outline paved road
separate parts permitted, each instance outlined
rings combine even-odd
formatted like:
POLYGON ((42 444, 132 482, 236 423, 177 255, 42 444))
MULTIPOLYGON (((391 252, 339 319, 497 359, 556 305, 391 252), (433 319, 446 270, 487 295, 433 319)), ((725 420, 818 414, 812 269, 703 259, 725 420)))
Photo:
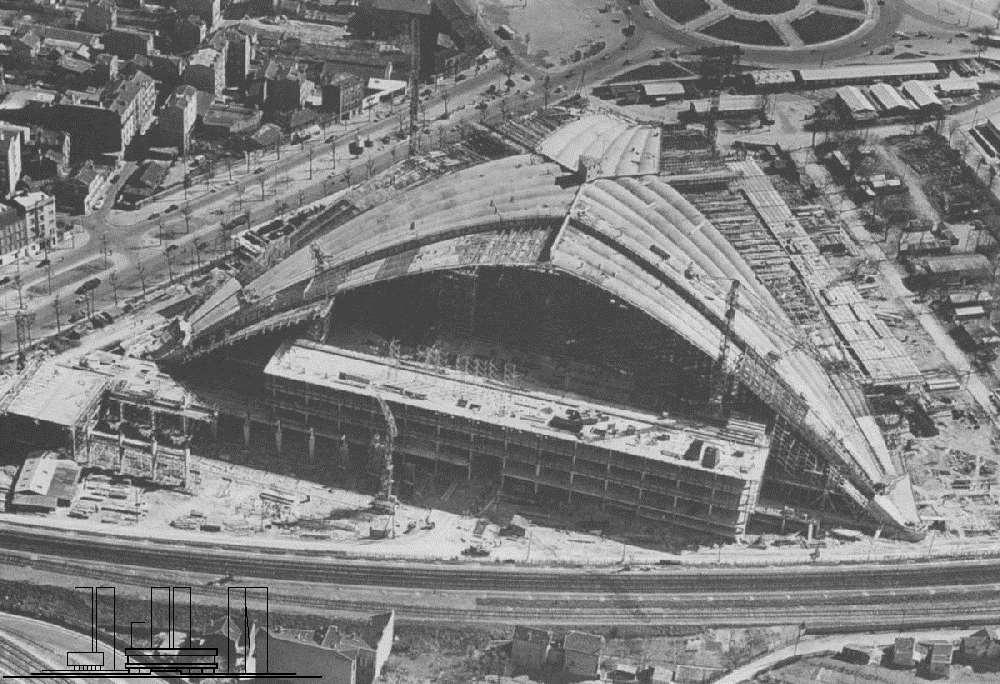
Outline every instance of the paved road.
POLYGON ((843 634, 820 637, 805 637, 794 645, 778 649, 734 670, 715 680, 714 684, 738 684, 752 679, 758 674, 789 658, 825 652, 839 652, 848 644, 869 644, 880 647, 891 645, 897 636, 912 636, 922 641, 939 640, 955 640, 967 635, 969 631, 957 630, 933 630, 901 633, 897 631, 859 634, 843 634))

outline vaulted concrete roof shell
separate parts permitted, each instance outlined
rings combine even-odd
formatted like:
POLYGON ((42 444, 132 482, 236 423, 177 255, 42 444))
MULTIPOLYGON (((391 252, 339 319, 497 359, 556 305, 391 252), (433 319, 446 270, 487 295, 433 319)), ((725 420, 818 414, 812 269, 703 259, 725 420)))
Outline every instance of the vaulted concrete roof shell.
POLYGON ((733 322, 733 342, 761 378, 741 373, 740 378, 846 475, 843 490, 887 525, 901 531, 918 523, 909 512, 912 495, 892 487, 898 506, 877 493, 900 480, 879 435, 863 431, 821 364, 783 333, 795 327, 727 239, 675 189, 655 176, 598 180, 576 185, 558 165, 525 155, 487 162, 403 191, 402 196, 355 217, 292 254, 242 287, 234 280, 224 285, 188 318, 195 344, 253 325, 279 311, 295 309, 340 292, 412 274, 479 264, 559 271, 589 283, 646 313, 710 356, 716 356, 721 344, 726 291, 734 278, 742 284, 740 304, 733 322))

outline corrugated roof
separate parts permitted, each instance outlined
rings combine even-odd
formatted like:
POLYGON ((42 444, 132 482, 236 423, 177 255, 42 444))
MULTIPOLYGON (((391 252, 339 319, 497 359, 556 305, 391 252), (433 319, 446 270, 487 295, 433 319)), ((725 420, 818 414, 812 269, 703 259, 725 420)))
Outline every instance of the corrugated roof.
POLYGON ((852 113, 873 112, 877 112, 874 106, 858 87, 852 86, 843 86, 836 90, 837 96, 852 113))
POLYGON ((905 100, 895 88, 888 84, 884 83, 878 83, 870 87, 870 92, 879 104, 886 110, 893 111, 902 109, 907 110, 913 109, 914 105, 905 100))
POLYGON ((941 102, 930 86, 928 82, 922 81, 911 80, 902 83, 902 89, 920 108, 924 108, 932 106, 942 106, 941 102))

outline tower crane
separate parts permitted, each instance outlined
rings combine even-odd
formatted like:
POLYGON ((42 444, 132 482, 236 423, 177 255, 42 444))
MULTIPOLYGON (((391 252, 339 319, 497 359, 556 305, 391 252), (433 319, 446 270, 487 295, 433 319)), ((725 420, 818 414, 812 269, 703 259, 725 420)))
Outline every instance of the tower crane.
POLYGON ((721 419, 726 419, 730 408, 729 395, 735 384, 734 372, 730 370, 735 365, 730 362, 730 356, 732 347, 733 323, 739 298, 740 284, 738 280, 732 279, 726 299, 726 306, 719 352, 712 369, 711 376, 709 400, 710 411, 721 419))
POLYGON ((394 443, 398 435, 398 428, 393 414, 385 398, 376 390, 375 395, 386 425, 386 433, 382 444, 379 449, 382 453, 383 460, 379 477, 379 484, 378 489, 371 503, 372 511, 388 515, 394 515, 399 502, 397 497, 392 494, 394 482, 392 458, 394 443))

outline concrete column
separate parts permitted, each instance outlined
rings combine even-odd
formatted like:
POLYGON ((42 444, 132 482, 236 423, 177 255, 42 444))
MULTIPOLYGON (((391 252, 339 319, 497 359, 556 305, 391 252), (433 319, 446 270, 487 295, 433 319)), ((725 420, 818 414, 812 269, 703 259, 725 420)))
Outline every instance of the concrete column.
POLYGON ((182 413, 181 418, 182 431, 184 435, 188 435, 189 425, 188 417, 182 413))
POLYGON ((275 423, 275 433, 274 431, 275 446, 277 453, 280 455, 282 451, 282 431, 281 422, 279 418, 275 423))
POLYGON ((349 443, 345 435, 342 434, 340 441, 339 448, 340 467, 346 470, 349 460, 349 443))
POLYGON ((308 436, 308 456, 310 461, 314 460, 315 456, 315 450, 316 442, 315 429, 310 426, 308 436))
POLYGON ((218 439, 219 433, 219 426, 220 414, 217 408, 213 412, 213 416, 211 426, 212 433, 213 439, 218 439))
POLYGON ((244 446, 248 447, 250 443, 251 429, 251 423, 250 416, 249 412, 247 412, 244 419, 243 428, 243 436, 244 446))
POLYGON ((537 463, 535 467, 535 480, 533 483, 534 489, 534 493, 537 494, 539 493, 539 485, 538 478, 540 477, 541 467, 540 463, 537 463))

